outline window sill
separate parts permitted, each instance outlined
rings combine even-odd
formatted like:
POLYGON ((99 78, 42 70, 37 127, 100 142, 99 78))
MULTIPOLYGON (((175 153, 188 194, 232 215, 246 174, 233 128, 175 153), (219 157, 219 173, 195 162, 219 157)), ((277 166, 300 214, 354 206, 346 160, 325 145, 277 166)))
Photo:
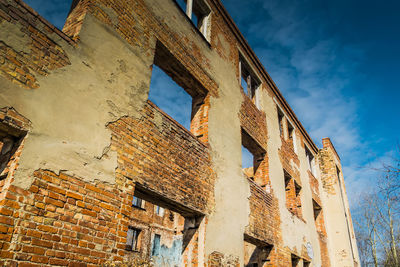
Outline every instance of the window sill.
POLYGON ((132 207, 139 210, 146 211, 146 209, 138 206, 132 205, 132 207))
POLYGON ((136 250, 126 249, 124 250, 130 252, 135 253, 140 253, 140 250, 136 250))

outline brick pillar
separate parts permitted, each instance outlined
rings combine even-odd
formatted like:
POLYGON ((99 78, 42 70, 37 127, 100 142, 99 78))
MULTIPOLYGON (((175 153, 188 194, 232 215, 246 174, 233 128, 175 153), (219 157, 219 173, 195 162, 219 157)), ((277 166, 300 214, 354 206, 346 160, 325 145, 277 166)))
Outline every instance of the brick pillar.
POLYGON ((85 17, 87 13, 90 9, 93 4, 93 1, 89 0, 74 0, 72 3, 71 8, 63 28, 63 32, 75 40, 79 39, 79 35, 85 17))

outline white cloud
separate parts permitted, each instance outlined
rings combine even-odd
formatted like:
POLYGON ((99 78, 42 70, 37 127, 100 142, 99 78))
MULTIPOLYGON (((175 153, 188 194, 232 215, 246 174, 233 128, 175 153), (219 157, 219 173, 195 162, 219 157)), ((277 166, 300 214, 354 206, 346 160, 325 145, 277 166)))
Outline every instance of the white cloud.
MULTIPOLYGON (((277 85, 317 145, 321 147, 321 138, 330 137, 342 159, 344 174, 350 199, 358 192, 365 189, 373 184, 375 173, 366 166, 367 157, 375 159, 376 155, 370 155, 368 146, 363 139, 360 133, 358 112, 361 107, 353 91, 354 81, 361 79, 358 69, 365 56, 363 50, 356 44, 344 44, 337 35, 328 35, 326 30, 328 26, 323 23, 325 14, 310 13, 311 1, 268 0, 270 1, 255 1, 257 6, 263 7, 265 15, 253 17, 243 21, 249 22, 244 29, 245 37, 249 39, 258 56, 277 85)), ((236 16, 244 16, 247 14, 238 14, 236 16)), ((228 4, 236 5, 236 1, 228 4)))

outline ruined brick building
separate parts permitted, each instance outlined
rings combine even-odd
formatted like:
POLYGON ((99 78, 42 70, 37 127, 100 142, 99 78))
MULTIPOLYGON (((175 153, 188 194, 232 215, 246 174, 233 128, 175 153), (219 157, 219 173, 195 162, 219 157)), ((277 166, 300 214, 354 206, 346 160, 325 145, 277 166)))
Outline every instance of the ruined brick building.
MULTIPOLYGON (((244 38, 219 0, 74 0, 62 32, 57 29, 20 0, 0 0, 0 266, 97 266, 110 261, 151 262, 156 266, 339 266, 358 266, 359 261, 339 157, 329 138, 324 139, 321 150, 316 146, 244 38), (170 78, 192 99, 191 112, 184 114, 191 123, 185 128, 148 98, 154 65, 170 78), (242 146, 252 153, 253 166, 242 169, 242 146)), ((168 97, 167 86, 159 97, 168 97)))

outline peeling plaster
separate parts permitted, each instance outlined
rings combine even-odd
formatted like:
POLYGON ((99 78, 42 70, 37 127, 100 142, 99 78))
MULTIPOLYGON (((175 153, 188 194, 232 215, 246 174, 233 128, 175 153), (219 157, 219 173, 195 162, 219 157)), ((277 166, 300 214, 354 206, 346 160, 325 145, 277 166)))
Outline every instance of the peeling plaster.
MULTIPOLYGON (((28 135, 15 177, 15 185, 27 188, 31 185, 33 179, 32 170, 41 169, 48 169, 57 173, 61 171, 88 180, 99 180, 110 183, 115 183, 115 170, 117 166, 117 157, 116 152, 110 150, 111 132, 105 127, 109 122, 114 121, 124 116, 138 117, 138 111, 141 107, 139 103, 146 103, 149 85, 142 81, 150 81, 152 58, 137 51, 108 27, 103 25, 88 15, 85 19, 80 36, 80 43, 77 48, 71 47, 60 39, 56 40, 67 53, 71 61, 71 65, 52 71, 51 75, 45 77, 39 75, 40 88, 33 90, 27 90, 9 82, 0 80, 0 107, 11 106, 32 121, 32 129, 28 135)), ((10 32, 0 29, 0 39, 4 40, 8 36, 17 36, 20 32, 18 27, 7 26, 10 32)), ((24 43, 19 38, 16 43, 24 43)), ((7 25, 2 23, 0 27, 7 25)))

